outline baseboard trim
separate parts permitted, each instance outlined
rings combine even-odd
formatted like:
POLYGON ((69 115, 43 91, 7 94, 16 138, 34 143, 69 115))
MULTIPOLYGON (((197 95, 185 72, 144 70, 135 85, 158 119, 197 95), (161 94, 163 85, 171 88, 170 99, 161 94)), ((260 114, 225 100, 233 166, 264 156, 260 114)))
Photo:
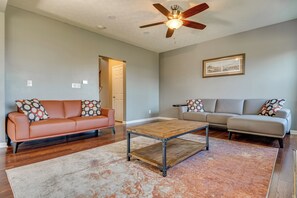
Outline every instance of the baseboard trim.
POLYGON ((293 135, 297 135, 297 130, 290 130, 290 133, 293 135))
POLYGON ((0 142, 0 148, 6 148, 7 147, 7 143, 5 142, 0 142))
POLYGON ((165 117, 156 117, 160 120, 174 120, 178 118, 165 117))
POLYGON ((123 121, 123 124, 128 124, 126 125, 131 124, 145 122, 159 120, 170 120, 177 119, 177 118, 161 117, 153 117, 149 118, 142 119, 127 121, 123 121))

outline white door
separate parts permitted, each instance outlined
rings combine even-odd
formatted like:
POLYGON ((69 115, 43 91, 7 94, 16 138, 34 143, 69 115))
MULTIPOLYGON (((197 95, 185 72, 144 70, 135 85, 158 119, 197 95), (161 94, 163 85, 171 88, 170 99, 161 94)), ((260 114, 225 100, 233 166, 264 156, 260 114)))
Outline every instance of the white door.
POLYGON ((123 64, 121 65, 113 66, 112 69, 112 98, 112 108, 115 109, 115 120, 118 121, 123 121, 123 116, 124 98, 124 84, 123 79, 124 75, 123 71, 123 64))

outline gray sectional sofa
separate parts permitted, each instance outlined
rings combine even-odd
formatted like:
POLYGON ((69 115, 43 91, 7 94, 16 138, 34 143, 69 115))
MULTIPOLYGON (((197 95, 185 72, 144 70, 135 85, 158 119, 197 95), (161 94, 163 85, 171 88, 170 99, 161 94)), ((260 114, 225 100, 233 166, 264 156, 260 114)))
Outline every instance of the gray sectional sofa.
POLYGON ((289 109, 282 109, 277 112, 275 116, 262 116, 258 114, 263 104, 265 103, 266 99, 202 99, 203 104, 205 112, 187 112, 187 106, 183 106, 179 107, 179 119, 188 120, 207 122, 209 123, 211 127, 219 127, 227 129, 229 132, 229 139, 231 139, 233 133, 241 133, 264 136, 276 138, 279 140, 280 147, 283 148, 283 139, 286 133, 290 133, 291 123, 291 114, 289 109))

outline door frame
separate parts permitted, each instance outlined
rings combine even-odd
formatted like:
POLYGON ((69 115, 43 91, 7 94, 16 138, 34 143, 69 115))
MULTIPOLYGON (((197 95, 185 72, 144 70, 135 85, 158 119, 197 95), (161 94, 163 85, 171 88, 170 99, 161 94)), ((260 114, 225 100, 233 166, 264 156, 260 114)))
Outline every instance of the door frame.
MULTIPOLYGON (((100 69, 100 58, 104 58, 110 60, 110 59, 118 61, 123 62, 123 93, 124 91, 123 100, 124 98, 123 105, 123 123, 127 122, 126 121, 126 113, 127 115, 126 107, 127 102, 126 85, 126 71, 127 63, 126 61, 121 59, 113 58, 107 56, 99 55, 98 58, 98 94, 100 99, 100 89, 99 84, 101 85, 99 77, 100 69)), ((110 79, 108 83, 109 84, 109 93, 110 97, 109 98, 111 101, 110 105, 111 103, 112 105, 112 79, 110 79)), ((108 79, 111 77, 111 67, 109 67, 109 71, 110 77, 108 79)))

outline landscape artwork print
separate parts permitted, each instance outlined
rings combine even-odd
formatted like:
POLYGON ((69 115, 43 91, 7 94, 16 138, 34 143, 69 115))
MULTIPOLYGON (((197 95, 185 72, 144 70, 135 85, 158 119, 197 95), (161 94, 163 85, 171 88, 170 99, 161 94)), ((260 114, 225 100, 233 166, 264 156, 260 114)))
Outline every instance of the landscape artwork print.
POLYGON ((245 54, 237 54, 239 55, 234 55, 216 58, 211 59, 203 60, 203 78, 210 77, 226 76, 231 75, 240 75, 244 74, 244 70, 245 54))

